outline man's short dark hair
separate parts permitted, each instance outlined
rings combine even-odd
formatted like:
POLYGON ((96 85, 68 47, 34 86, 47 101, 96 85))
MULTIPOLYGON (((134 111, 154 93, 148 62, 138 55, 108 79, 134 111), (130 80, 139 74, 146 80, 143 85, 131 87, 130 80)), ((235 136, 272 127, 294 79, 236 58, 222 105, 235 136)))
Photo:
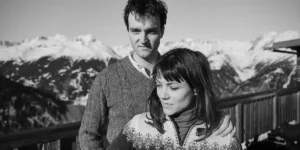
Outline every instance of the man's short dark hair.
POLYGON ((167 6, 163 1, 159 0, 128 0, 127 4, 124 10, 123 18, 126 25, 127 30, 129 30, 128 23, 128 17, 130 13, 132 13, 141 17, 145 17, 149 16, 153 17, 157 15, 158 15, 160 19, 161 29, 163 29, 166 23, 167 18, 167 14, 168 10, 167 11, 167 6))

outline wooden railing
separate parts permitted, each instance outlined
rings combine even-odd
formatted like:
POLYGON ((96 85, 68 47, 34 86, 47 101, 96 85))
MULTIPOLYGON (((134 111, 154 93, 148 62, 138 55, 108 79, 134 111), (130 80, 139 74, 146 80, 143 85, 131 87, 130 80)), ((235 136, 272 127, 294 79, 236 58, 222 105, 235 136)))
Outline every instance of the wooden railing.
POLYGON ((79 150, 78 143, 78 130, 80 126, 80 122, 75 122, 77 123, 73 123, 57 125, 45 128, 31 130, 18 132, 9 134, 0 135, 0 150, 4 150, 9 149, 16 148, 32 150, 67 150, 74 150, 78 148, 79 150))
MULTIPOLYGON (((241 142, 247 141, 255 136, 273 129, 285 122, 295 120, 298 124, 300 120, 300 87, 295 88, 291 88, 278 91, 269 91, 221 99, 218 102, 219 107, 231 115, 231 119, 237 130, 237 136, 241 142)), ((45 150, 79 150, 78 135, 78 130, 80 126, 80 122, 58 125, 50 127, 8 134, 0 135, 0 149, 2 150, 18 148, 18 149, 45 150)))
POLYGON ((299 98, 300 90, 299 86, 294 88, 292 88, 276 91, 269 91, 258 93, 239 96, 229 98, 221 99, 218 105, 231 115, 232 121, 235 125, 237 129, 236 135, 241 142, 247 141, 255 136, 266 132, 272 130, 281 125, 285 122, 289 122, 295 120, 298 124, 300 120, 300 96, 299 98))

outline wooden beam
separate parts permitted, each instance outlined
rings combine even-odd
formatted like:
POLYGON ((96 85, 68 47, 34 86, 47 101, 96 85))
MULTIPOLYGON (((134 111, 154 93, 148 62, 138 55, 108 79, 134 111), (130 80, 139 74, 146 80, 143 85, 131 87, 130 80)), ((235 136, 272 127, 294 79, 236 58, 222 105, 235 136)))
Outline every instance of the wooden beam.
POLYGON ((280 50, 274 49, 272 50, 275 52, 285 53, 292 54, 297 54, 297 52, 287 51, 280 50))
POLYGON ((276 90, 272 90, 274 91, 266 91, 257 93, 253 93, 239 96, 236 96, 228 98, 223 98, 223 99, 218 101, 217 104, 219 108, 224 108, 234 106, 239 103, 245 103, 260 99, 264 99, 270 97, 274 97, 272 96, 276 95, 276 90))
POLYGON ((296 40, 292 40, 279 42, 274 43, 272 47, 275 49, 280 48, 289 48, 297 50, 300 50, 299 47, 300 49, 300 39, 294 39, 296 40))
POLYGON ((285 41, 272 43, 274 44, 270 47, 264 47, 264 49, 273 49, 286 48, 290 48, 294 50, 300 50, 300 39, 296 39, 294 40, 285 41))
POLYGON ((61 139, 75 137, 78 135, 78 130, 80 126, 80 122, 75 122, 77 123, 73 123, 57 125, 45 128, 16 132, 17 133, 4 134, 0 135, 0 149, 11 149, 38 143, 44 143, 52 141, 56 141, 57 139, 61 139))
POLYGON ((300 39, 296 39, 294 40, 285 41, 272 43, 274 44, 270 47, 264 47, 265 50, 272 50, 276 52, 288 53, 297 54, 297 50, 299 53, 300 49, 300 39), (279 50, 283 48, 288 48, 292 50, 293 51, 295 52, 288 51, 285 51, 281 50, 279 50))

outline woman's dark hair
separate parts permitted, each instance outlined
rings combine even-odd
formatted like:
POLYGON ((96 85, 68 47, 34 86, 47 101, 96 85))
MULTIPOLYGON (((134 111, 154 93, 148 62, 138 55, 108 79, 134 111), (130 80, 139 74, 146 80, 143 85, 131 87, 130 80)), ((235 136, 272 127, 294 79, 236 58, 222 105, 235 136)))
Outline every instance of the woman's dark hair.
MULTIPOLYGON (((205 137, 209 136, 213 131, 220 123, 222 116, 222 112, 216 109, 214 91, 213 93, 210 65, 206 57, 200 52, 184 48, 176 48, 172 50, 161 56, 161 57, 158 61, 154 67, 152 74, 154 79, 162 75, 164 79, 168 81, 174 81, 179 82, 186 81, 193 90, 197 91, 198 94, 194 96, 195 98, 196 107, 195 114, 197 119, 202 121, 206 124, 205 137)), ((150 112, 152 123, 151 123, 160 133, 164 133, 163 124, 166 120, 165 115, 163 111, 161 103, 157 95, 156 87, 151 94, 149 98, 150 112)))
POLYGON ((125 7, 123 15, 124 21, 126 25, 127 31, 129 30, 128 23, 128 17, 130 13, 133 13, 138 16, 144 18, 144 17, 153 16, 151 17, 158 15, 160 19, 161 29, 162 30, 163 30, 166 23, 167 18, 167 14, 168 10, 167 11, 167 6, 163 1, 159 0, 128 0, 127 4, 125 7))

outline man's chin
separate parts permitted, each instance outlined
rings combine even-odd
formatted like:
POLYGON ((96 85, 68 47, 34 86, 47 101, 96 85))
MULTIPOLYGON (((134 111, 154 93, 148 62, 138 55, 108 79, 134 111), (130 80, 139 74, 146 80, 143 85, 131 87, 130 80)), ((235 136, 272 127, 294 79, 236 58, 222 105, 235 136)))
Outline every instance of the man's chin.
POLYGON ((139 57, 144 58, 148 58, 151 54, 151 52, 145 51, 141 53, 139 53, 139 57))

